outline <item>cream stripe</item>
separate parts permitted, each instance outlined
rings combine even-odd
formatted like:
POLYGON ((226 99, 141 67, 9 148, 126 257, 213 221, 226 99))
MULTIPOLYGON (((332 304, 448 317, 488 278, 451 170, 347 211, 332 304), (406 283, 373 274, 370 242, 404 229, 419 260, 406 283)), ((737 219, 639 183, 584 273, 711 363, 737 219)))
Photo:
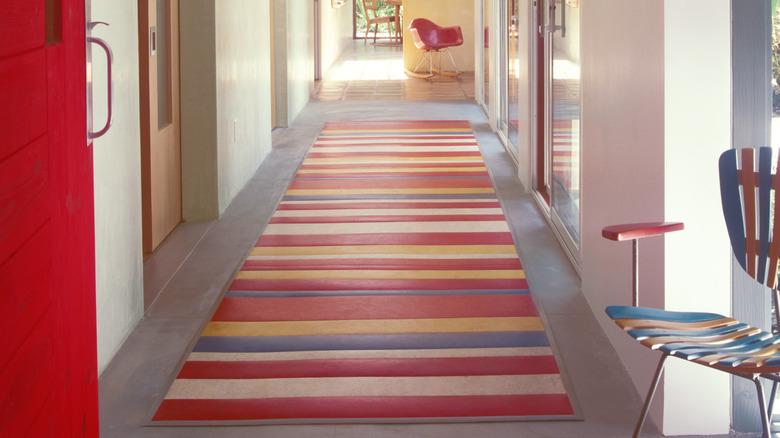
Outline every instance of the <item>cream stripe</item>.
POLYGON ((362 209, 314 210, 277 210, 273 217, 315 217, 320 216, 327 217, 344 216, 348 217, 355 216, 374 216, 397 215, 484 215, 489 214, 496 215, 503 214, 502 208, 467 208, 463 209, 453 208, 441 208, 439 209, 362 209))
POLYGON ((268 322, 256 321, 243 322, 223 321, 211 321, 204 330, 201 336, 232 337, 274 337, 299 336, 344 335, 394 334, 435 333, 468 333, 544 331, 539 317, 484 317, 482 318, 451 318, 395 319, 337 320, 313 321, 272 321, 268 322))
POLYGON ((223 353, 193 352, 188 356, 188 361, 223 361, 227 362, 240 361, 275 361, 298 360, 349 359, 400 359, 433 358, 489 357, 526 356, 548 356, 553 354, 550 347, 518 347, 514 348, 484 348, 462 349, 421 349, 399 350, 351 350, 317 351, 279 352, 255 353, 223 353))
POLYGON ((475 221, 459 222, 378 222, 374 223, 330 224, 269 224, 263 233, 267 235, 291 235, 336 234, 366 234, 401 233, 437 233, 464 232, 468 233, 493 232, 510 232, 507 223, 503 221, 475 221))
POLYGON ((236 275, 235 279, 266 280, 291 280, 336 279, 379 280, 413 280, 436 279, 522 279, 526 277, 521 269, 505 270, 382 270, 354 269, 350 270, 266 270, 259 271, 247 270, 241 271, 236 275))
POLYGON ((297 397, 402 396, 461 396, 494 395, 537 394, 565 394, 565 388, 558 374, 546 375, 459 376, 453 377, 348 377, 326 378, 250 379, 176 379, 165 399, 251 399, 297 397))
POLYGON ((250 256, 275 255, 316 255, 349 254, 427 254, 506 254, 517 255, 514 245, 357 245, 353 246, 308 246, 286 247, 254 247, 250 256))

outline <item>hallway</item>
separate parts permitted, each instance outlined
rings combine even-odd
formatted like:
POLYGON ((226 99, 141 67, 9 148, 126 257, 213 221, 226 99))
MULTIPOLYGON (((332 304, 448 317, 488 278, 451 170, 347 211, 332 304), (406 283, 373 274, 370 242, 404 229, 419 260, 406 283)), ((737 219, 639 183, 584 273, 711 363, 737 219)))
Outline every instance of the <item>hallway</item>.
MULTIPOLYGON (((444 101, 311 101, 290 128, 276 130, 273 135, 273 151, 219 221, 183 224, 144 266, 147 309, 144 317, 100 378, 100 428, 102 437, 189 437, 388 437, 392 436, 471 437, 545 436, 562 437, 621 437, 629 435, 642 403, 580 290, 579 279, 531 196, 523 191, 516 176, 516 168, 488 124, 483 110, 470 99, 444 101), (264 228, 306 153, 326 121, 410 120, 423 118, 433 120, 459 119, 470 120, 508 220, 533 293, 542 312, 553 348, 561 361, 561 371, 581 421, 516 422, 449 424, 315 425, 234 427, 174 427, 148 426, 150 418, 225 289, 264 228)), ((646 425, 645 436, 659 436, 653 424, 646 425)))

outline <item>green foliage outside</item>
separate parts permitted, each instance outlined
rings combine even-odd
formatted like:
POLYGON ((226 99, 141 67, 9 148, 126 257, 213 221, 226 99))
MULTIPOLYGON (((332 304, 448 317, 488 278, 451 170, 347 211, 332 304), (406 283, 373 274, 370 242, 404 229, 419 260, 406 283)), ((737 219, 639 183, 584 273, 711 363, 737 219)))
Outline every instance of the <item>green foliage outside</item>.
MULTIPOLYGON (((358 37, 365 35, 366 29, 366 15, 362 0, 355 0, 356 6, 355 31, 358 37)), ((383 1, 379 0, 377 3, 377 15, 382 16, 392 16, 395 11, 395 7, 392 5, 385 5, 383 1)), ((381 29, 380 36, 382 32, 386 32, 386 26, 380 26, 381 29)), ((373 27, 370 31, 373 32, 373 27)))

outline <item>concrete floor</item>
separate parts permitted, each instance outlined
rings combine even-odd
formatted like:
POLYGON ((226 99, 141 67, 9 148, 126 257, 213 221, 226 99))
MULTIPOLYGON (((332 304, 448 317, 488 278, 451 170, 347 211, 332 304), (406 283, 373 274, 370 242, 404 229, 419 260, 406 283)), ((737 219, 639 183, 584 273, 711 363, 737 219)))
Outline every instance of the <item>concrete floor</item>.
MULTIPOLYGON (((579 289, 579 279, 533 199, 518 182, 515 166, 492 130, 482 109, 471 100, 425 101, 311 101, 291 127, 273 132, 273 151, 219 221, 182 224, 144 266, 147 313, 100 378, 100 429, 102 438, 301 437, 597 437, 629 437, 642 402, 579 289), (237 427, 166 427, 146 426, 192 344, 211 315, 219 299, 264 228, 297 168, 325 121, 354 120, 412 120, 417 119, 454 119, 471 121, 509 221, 535 298, 545 316, 548 332, 561 364, 561 369, 581 420, 491 423, 304 425, 237 427)), ((646 424, 644 436, 661 436, 652 423, 646 424)))

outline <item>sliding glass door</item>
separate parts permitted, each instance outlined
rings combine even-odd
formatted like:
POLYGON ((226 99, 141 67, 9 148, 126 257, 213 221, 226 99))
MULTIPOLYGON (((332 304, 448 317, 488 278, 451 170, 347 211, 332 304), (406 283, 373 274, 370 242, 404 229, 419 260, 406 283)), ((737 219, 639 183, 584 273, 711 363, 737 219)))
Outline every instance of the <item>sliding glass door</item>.
POLYGON ((580 84, 579 0, 544 0, 543 14, 546 21, 544 28, 545 78, 544 83, 544 109, 545 151, 543 159, 548 160, 547 187, 552 219, 570 254, 579 261, 580 229, 580 105, 581 101, 580 84))

